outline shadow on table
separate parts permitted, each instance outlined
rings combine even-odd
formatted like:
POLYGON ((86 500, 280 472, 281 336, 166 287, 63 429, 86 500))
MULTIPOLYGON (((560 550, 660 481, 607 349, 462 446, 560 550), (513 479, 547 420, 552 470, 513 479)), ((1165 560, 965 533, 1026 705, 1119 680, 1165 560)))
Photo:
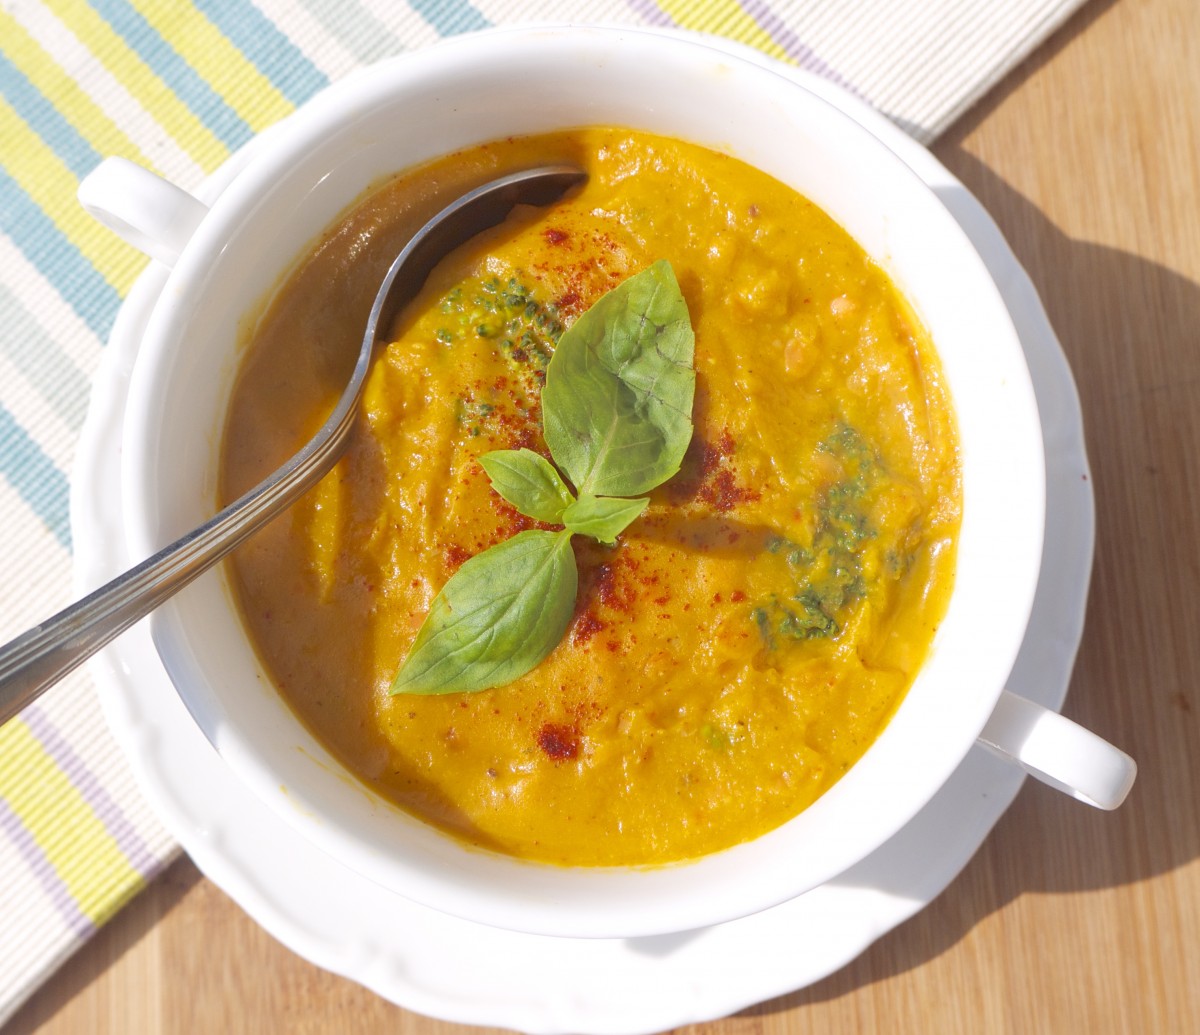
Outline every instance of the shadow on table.
MULTIPOLYGON (((57 972, 51 985, 31 997, 3 1027, 4 1035, 28 1035, 51 1021, 80 993, 103 975, 110 967, 149 934, 162 917, 171 911, 202 878, 190 860, 183 858, 173 863, 114 918, 94 934, 85 951, 76 952, 57 972)), ((87 1017, 78 1020, 80 1031, 86 1030, 93 1018, 87 1017)))
MULTIPOLYGON (((1140 764, 1139 778, 1127 802, 1115 813, 1101 813, 1029 780, 973 860, 932 904, 841 970, 813 986, 745 1011, 757 1015, 831 999, 920 966, 955 945, 990 915, 1025 893, 1068 895, 1135 883, 1171 872, 1200 857, 1200 610, 1195 601, 1200 577, 1200 301, 1200 285, 1161 265, 1118 250, 1067 237, 1031 204, 959 145, 985 110, 938 144, 937 155, 1000 222, 1007 239, 1033 280, 1074 372, 1080 392, 1097 506, 1096 553, 1087 623, 1064 712, 1128 751, 1140 764)), ((876 866, 869 886, 903 895, 876 866)), ((1136 931, 1106 930, 1115 944, 1134 943, 1136 931)), ((1157 226, 1146 216, 1146 235, 1170 233, 1157 226)))

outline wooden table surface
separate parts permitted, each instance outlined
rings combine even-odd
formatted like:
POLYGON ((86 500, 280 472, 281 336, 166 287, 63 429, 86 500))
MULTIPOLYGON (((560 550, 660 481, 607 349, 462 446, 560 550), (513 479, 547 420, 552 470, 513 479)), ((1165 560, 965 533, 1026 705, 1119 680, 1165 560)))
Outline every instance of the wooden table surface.
MULTIPOLYGON (((699 1028, 707 1035, 809 1031, 828 1033, 1200 1033, 1200 610, 1195 601, 1200 570, 1200 147, 1200 8, 1195 0, 1093 0, 933 149, 990 210, 1038 287, 1080 385, 1098 507, 1097 554, 1085 635, 1065 711, 1136 756, 1140 780, 1122 810, 1107 815, 1029 782, 968 867, 933 904, 824 982, 699 1028)), ((177 1035, 181 1033, 441 1033, 478 1031, 416 1016, 299 959, 262 931, 184 858, 112 921, 9 1022, 4 1035, 177 1035)))

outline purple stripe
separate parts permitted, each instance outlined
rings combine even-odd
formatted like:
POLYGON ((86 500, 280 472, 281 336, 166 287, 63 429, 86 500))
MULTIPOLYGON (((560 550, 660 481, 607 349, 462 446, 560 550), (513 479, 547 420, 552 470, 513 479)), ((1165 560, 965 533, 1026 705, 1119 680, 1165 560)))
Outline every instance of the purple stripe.
POLYGON ((82 912, 60 877, 27 829, 5 799, 0 798, 0 829, 13 844, 72 933, 82 941, 94 932, 95 926, 82 912))
POLYGON ((627 0, 628 6, 648 23, 659 27, 672 28, 677 27, 674 20, 651 0, 627 0))
POLYGON ((801 67, 820 75, 842 86, 853 90, 853 86, 814 52, 768 5, 764 0, 739 0, 741 6, 775 41, 791 59, 801 67))
POLYGON ((54 725, 39 705, 33 705, 23 710, 21 717, 32 733, 80 793, 131 864, 143 878, 149 879, 162 865, 150 850, 122 808, 70 743, 54 725))

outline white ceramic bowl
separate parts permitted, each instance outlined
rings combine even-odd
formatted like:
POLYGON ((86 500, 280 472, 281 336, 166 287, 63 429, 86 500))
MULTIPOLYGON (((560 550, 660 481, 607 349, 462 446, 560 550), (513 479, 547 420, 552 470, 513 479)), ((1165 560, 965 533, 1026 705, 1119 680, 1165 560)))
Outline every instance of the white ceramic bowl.
POLYGON ((870 134, 823 101, 780 76, 698 43, 639 31, 553 28, 494 32, 455 40, 374 67, 334 85, 269 134, 249 164, 201 219, 188 219, 181 252, 151 319, 133 372, 126 419, 123 491, 131 554, 144 556, 208 518, 214 512, 218 441, 237 364, 241 326, 312 240, 378 178, 449 151, 497 137, 591 124, 623 125, 674 136, 732 153, 789 184, 827 210, 889 272, 932 334, 956 408, 962 445, 964 510, 955 591, 927 663, 889 726, 857 765, 819 801, 789 823, 750 843, 688 863, 655 868, 555 868, 466 848, 367 792, 308 734, 273 689, 244 631, 222 571, 209 574, 160 609, 153 619, 154 644, 192 715, 239 779, 316 844, 371 879, 429 906, 491 925, 558 936, 625 937, 691 929, 752 913, 815 887, 867 855, 905 824, 949 777, 994 714, 1024 632, 1039 569, 1043 523, 1043 454, 1035 402, 1019 343, 995 286, 957 224, 915 175, 870 134))

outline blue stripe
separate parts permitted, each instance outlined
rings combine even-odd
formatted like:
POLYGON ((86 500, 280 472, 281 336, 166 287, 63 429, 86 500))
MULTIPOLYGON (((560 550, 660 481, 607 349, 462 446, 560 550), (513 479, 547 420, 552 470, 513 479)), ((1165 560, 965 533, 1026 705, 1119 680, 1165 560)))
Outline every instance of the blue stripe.
POLYGON ((68 510, 68 482, 66 477, 19 424, 4 405, 0 405, 0 472, 65 548, 71 550, 68 510))
POLYGON ((490 28, 492 24, 466 0, 408 0, 410 7, 424 19, 440 34, 444 36, 490 28))
POLYGON ((0 51, 0 91, 20 117, 39 134, 76 176, 81 177, 101 162, 101 157, 45 96, 31 84, 21 71, 0 51))
POLYGON ((10 237, 29 260, 58 291, 102 342, 106 341, 121 301, 119 294, 9 174, 0 165, 0 229, 10 237))
POLYGON ((195 6, 269 79, 282 95, 295 105, 299 105, 328 84, 328 79, 277 27, 256 8, 247 3, 232 4, 225 0, 193 0, 195 6))
POLYGON ((19 298, 4 285, 0 283, 0 326, 5 327, 0 349, 71 431, 76 433, 82 425, 89 393, 88 380, 55 339, 43 329, 19 298))
POLYGON ((233 151, 254 136, 249 126, 178 53, 144 17, 125 0, 89 0, 89 2, 146 64, 207 127, 233 151))

